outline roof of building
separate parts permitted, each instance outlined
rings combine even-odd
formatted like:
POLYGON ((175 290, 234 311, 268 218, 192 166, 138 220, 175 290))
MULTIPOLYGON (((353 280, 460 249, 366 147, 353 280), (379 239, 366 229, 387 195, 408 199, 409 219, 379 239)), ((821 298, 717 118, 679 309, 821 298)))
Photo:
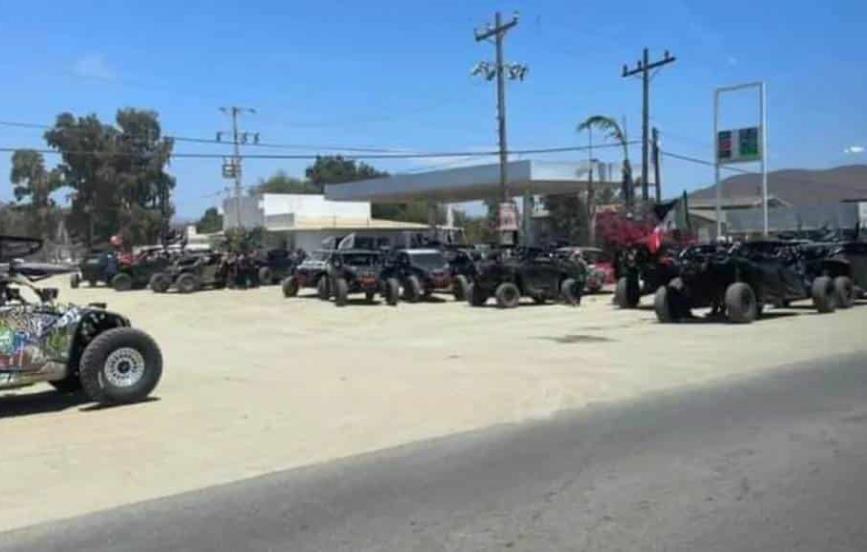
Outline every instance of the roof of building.
MULTIPOLYGON (((497 163, 416 173, 398 174, 386 177, 325 186, 326 199, 338 201, 369 201, 381 203, 400 202, 416 199, 423 199, 445 202, 462 202, 494 197, 498 194, 500 169, 497 163)), ((585 162, 574 163, 527 160, 509 162, 507 166, 507 187, 511 196, 519 196, 526 192, 533 194, 560 194, 576 192, 586 189, 590 166, 585 162)), ((612 182, 604 182, 600 179, 595 182, 598 186, 616 185, 612 182)))
MULTIPOLYGON (((721 203, 721 209, 748 208, 760 207, 762 203, 762 199, 761 195, 750 195, 748 196, 723 197, 721 203)), ((715 209, 716 205, 716 201, 715 197, 710 198, 698 197, 689 199, 689 205, 690 209, 715 209)), ((769 206, 774 207, 781 207, 791 206, 789 203, 773 195, 769 194, 768 199, 769 206)))
POLYGON ((343 230, 421 230, 428 229, 429 225, 417 223, 369 218, 364 219, 335 217, 296 217, 291 225, 279 226, 268 226, 268 231, 308 231, 338 229, 343 230))

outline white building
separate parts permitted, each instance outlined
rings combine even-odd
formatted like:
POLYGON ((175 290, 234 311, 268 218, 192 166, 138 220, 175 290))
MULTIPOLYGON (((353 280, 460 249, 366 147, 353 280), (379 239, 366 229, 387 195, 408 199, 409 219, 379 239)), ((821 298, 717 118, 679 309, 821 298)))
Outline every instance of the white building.
POLYGON ((310 251, 320 248, 324 240, 331 238, 338 239, 355 232, 360 246, 368 247, 403 244, 407 233, 424 232, 430 227, 422 224, 376 219, 371 217, 371 203, 366 201, 328 201, 323 195, 307 194, 260 194, 253 196, 240 198, 240 206, 233 197, 226 199, 223 204, 223 230, 238 227, 238 213, 243 226, 247 228, 264 227, 272 239, 284 242, 285 246, 292 249, 301 248, 310 251))

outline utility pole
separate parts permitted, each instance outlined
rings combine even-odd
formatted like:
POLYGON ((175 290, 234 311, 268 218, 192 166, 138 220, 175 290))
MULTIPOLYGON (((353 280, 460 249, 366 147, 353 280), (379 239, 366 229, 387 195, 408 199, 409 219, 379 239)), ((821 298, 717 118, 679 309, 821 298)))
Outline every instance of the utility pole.
MULTIPOLYGON (((495 63, 481 62, 472 71, 473 76, 481 74, 489 81, 496 78, 497 88, 497 106, 499 157, 499 175, 500 195, 499 220, 501 243, 505 244, 508 239, 507 234, 512 231, 504 227, 504 207, 510 200, 507 188, 508 177, 507 168, 508 159, 506 117, 505 78, 516 80, 524 80, 528 69, 525 65, 515 64, 508 64, 504 63, 503 45, 504 39, 509 30, 515 27, 519 21, 516 13, 509 22, 503 22, 500 12, 496 12, 493 26, 488 24, 484 30, 475 30, 475 38, 477 42, 493 40, 496 52, 495 63)), ((511 209, 510 217, 514 216, 516 209, 511 209)), ((525 213, 526 221, 529 213, 525 213)), ((525 205, 525 211, 529 205, 525 205)), ((515 224, 511 223, 510 228, 515 224)))
MULTIPOLYGON (((223 178, 234 179, 235 183, 235 207, 236 221, 239 228, 243 227, 241 212, 242 180, 240 145, 245 144, 252 140, 255 145, 259 143, 259 133, 240 132, 238 122, 239 115, 245 113, 256 114, 255 109, 236 106, 220 107, 223 113, 229 115, 232 119, 232 129, 231 133, 233 146, 233 158, 228 162, 224 159, 222 170, 223 178)), ((218 142, 222 141, 225 132, 217 132, 216 138, 218 142)))
POLYGON ((652 131, 653 161, 654 169, 655 199, 658 204, 661 200, 660 155, 659 140, 659 133, 657 128, 653 126, 652 131))
POLYGON ((650 89, 649 85, 651 77, 650 71, 676 61, 676 58, 670 55, 666 49, 663 59, 650 63, 648 47, 643 49, 643 59, 638 61, 635 68, 630 71, 624 63, 622 73, 622 77, 629 77, 640 73, 642 75, 643 89, 643 110, 642 133, 642 199, 646 202, 649 198, 648 180, 649 168, 649 154, 648 150, 649 136, 649 124, 650 114, 649 99, 650 89))

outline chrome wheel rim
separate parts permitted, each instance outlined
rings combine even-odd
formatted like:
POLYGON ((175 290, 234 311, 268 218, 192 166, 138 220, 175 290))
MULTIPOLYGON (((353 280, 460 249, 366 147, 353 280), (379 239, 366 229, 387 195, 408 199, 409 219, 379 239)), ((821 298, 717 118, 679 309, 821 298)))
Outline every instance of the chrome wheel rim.
POLYGON ((104 374, 107 381, 115 387, 129 387, 134 385, 142 379, 145 369, 145 360, 139 351, 133 348, 127 347, 117 349, 110 353, 106 359, 104 367, 104 374))

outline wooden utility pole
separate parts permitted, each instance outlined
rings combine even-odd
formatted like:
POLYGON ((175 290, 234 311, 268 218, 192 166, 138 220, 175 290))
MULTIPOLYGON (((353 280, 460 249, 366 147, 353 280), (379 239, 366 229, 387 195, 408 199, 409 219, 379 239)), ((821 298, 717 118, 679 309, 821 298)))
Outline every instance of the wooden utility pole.
MULTIPOLYGON (((240 153, 240 145, 248 143, 251 139, 254 143, 258 143, 259 139, 259 133, 239 132, 238 118, 240 114, 245 113, 256 114, 255 109, 236 106, 220 107, 222 112, 230 116, 232 120, 232 129, 231 133, 233 148, 233 155, 232 159, 229 163, 224 162, 222 170, 224 178, 234 179, 235 185, 234 195, 235 197, 235 212, 237 224, 239 228, 243 227, 241 208, 242 184, 242 171, 241 167, 242 159, 240 153)), ((224 132, 217 132, 217 142, 221 142, 224 132)))
POLYGON ((658 204, 661 200, 661 181, 659 137, 659 133, 657 128, 653 126, 652 133, 653 157, 654 173, 655 199, 658 204))
POLYGON ((640 73, 642 78, 643 88, 642 148, 642 199, 646 201, 649 199, 648 179, 649 169, 649 155, 648 146, 650 137, 649 134, 649 126, 650 112, 649 101, 650 89, 649 85, 651 77, 650 71, 676 61, 676 58, 670 55, 666 49, 663 59, 650 63, 648 47, 643 49, 643 59, 638 61, 636 67, 631 70, 624 64, 622 73, 622 77, 629 77, 640 73))

